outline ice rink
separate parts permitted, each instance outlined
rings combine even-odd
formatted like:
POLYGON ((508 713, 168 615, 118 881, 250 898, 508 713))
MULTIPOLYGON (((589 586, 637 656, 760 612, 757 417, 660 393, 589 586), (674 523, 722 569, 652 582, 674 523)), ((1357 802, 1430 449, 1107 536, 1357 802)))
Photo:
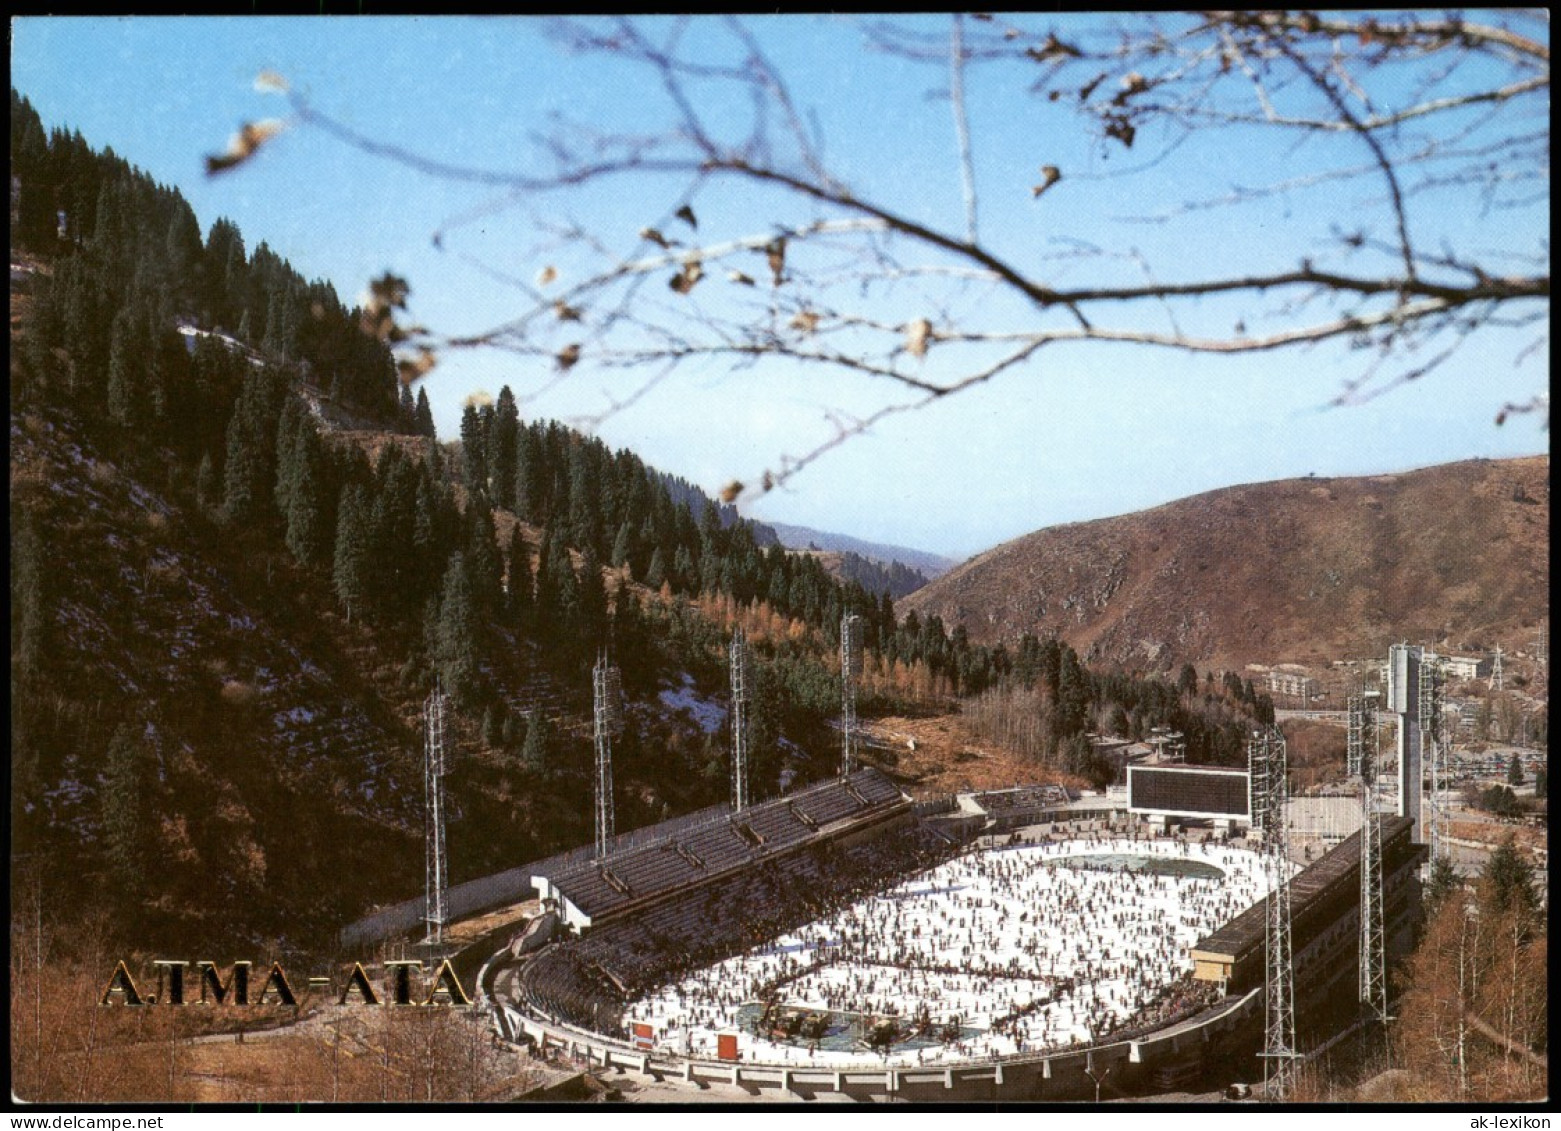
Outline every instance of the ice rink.
POLYGON ((973 851, 772 942, 687 977, 631 1005, 625 1017, 652 1025, 657 1043, 678 1054, 715 1057, 717 1034, 736 1032, 745 1062, 843 1066, 932 1063, 1069 1047, 1171 1017, 1208 996, 1209 987, 1192 981, 1189 947, 1267 893, 1260 856, 1244 849, 1172 839, 1102 837, 973 851), (752 1031, 765 1003, 808 1009, 819 1024, 809 1035, 780 1036, 773 1016, 762 1037, 752 1031), (901 1033, 888 1052, 868 1046, 867 1036, 892 1020, 901 1033))

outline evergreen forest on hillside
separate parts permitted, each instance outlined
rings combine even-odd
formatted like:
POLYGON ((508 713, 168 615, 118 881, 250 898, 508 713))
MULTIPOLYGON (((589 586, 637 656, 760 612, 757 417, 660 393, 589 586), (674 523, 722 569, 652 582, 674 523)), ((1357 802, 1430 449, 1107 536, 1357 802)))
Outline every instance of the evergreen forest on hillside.
POLYGON ((221 218, 203 230, 183 196, 67 129, 45 130, 34 107, 12 90, 12 816, 16 857, 63 907, 107 906, 112 931, 141 947, 268 939, 282 949, 318 947, 367 907, 420 892, 422 847, 421 702, 437 684, 454 697, 458 738, 449 841, 457 883, 590 839, 589 668, 604 654, 621 668, 631 724, 615 749, 620 830, 727 799, 726 732, 693 725, 665 701, 670 689, 724 704, 726 641, 742 626, 753 650, 752 763, 759 797, 836 771, 840 618, 862 616, 866 655, 862 713, 954 711, 959 703, 1028 702, 1027 750, 1038 766, 1109 779, 1084 736, 1089 730, 1138 735, 1159 724, 1185 732, 1189 761, 1239 762, 1252 719, 1272 721, 1272 704, 1248 684, 1089 671, 1066 643, 1026 636, 1011 647, 975 645, 936 617, 896 616, 889 570, 844 581, 690 485, 555 421, 522 418, 512 389, 464 409, 458 438, 437 438, 425 388, 403 383, 393 351, 368 317, 221 218))

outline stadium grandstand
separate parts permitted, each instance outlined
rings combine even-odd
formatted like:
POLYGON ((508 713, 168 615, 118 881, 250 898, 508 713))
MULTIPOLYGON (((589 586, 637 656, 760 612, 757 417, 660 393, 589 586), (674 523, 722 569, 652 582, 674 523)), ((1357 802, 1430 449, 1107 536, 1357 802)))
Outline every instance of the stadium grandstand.
MULTIPOLYGON (((1154 813, 1245 815, 1246 774, 1228 771, 1217 782, 1179 765, 1175 781, 1139 781, 1135 797, 1148 812, 1130 811, 1128 798, 1073 797, 1056 784, 981 791, 914 805, 884 773, 868 768, 745 809, 648 829, 600 859, 570 858, 533 876, 545 913, 484 971, 500 1034, 540 1051, 564 1049, 587 1062, 812 1096, 1045 1099, 1086 1097, 1107 1069, 1123 1093, 1178 1086, 1215 1064, 1252 1064, 1262 1040, 1265 879, 1238 825, 1189 830, 1151 821, 1154 813)), ((1357 833, 1293 876, 1291 887, 1298 1018, 1303 1035, 1324 1036, 1347 1024, 1355 1005, 1360 839, 1357 833)), ((1385 899, 1390 946, 1404 946, 1418 911, 1418 847, 1407 818, 1382 820, 1385 899)))

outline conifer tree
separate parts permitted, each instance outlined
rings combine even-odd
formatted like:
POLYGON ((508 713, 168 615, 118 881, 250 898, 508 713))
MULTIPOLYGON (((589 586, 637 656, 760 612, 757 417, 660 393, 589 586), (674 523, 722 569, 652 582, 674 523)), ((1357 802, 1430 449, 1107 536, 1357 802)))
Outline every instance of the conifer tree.
POLYGON ((534 774, 543 775, 547 773, 550 767, 549 748, 549 726, 546 719, 538 712, 528 713, 526 732, 520 756, 522 764, 534 774))
POLYGON ((145 337, 141 311, 131 304, 126 304, 114 317, 111 332, 106 401, 109 416, 121 427, 128 430, 138 429, 146 423, 148 415, 145 402, 146 364, 149 348, 145 337))
POLYGON ((613 545, 610 562, 614 568, 620 568, 630 564, 633 548, 633 536, 629 520, 626 518, 619 526, 613 545))
POLYGON ((460 434, 463 482, 469 491, 487 490, 488 480, 486 461, 486 435, 475 404, 469 403, 464 407, 460 425, 460 434))
POLYGON ((127 723, 117 728, 109 744, 104 765, 104 779, 99 794, 99 805, 104 835, 105 856, 114 896, 127 901, 135 899, 144 888, 151 844, 151 780, 141 739, 132 725, 127 723))
POLYGON ((480 625, 476 600, 464 555, 458 551, 452 554, 444 575, 439 605, 434 660, 446 688, 462 706, 471 706, 477 698, 479 673, 479 643, 480 625))
POLYGON ((414 413, 414 429, 417 434, 432 440, 436 439, 436 428, 430 404, 427 395, 426 388, 420 388, 417 395, 414 413))
POLYGON ((472 583, 474 599, 480 612, 487 618, 499 614, 503 604, 502 584, 504 564, 498 547, 492 511, 484 494, 477 493, 470 496, 465 517, 467 526, 465 548, 468 575, 472 583))
POLYGON ((644 585, 653 590, 659 590, 668 579, 667 572, 662 550, 658 546, 653 552, 644 577, 644 585))
POLYGON ((505 385, 500 391, 492 416, 488 422, 487 453, 488 468, 495 506, 514 511, 515 503, 519 417, 517 403, 509 386, 505 385))
POLYGON ((286 543, 300 564, 311 566, 323 561, 328 543, 328 519, 324 505, 324 455, 320 439, 308 417, 304 416, 298 422, 298 436, 293 457, 292 487, 286 513, 286 543))
POLYGON ((366 612, 371 585, 370 572, 371 567, 370 552, 372 513, 363 488, 354 484, 344 487, 339 505, 334 555, 333 576, 336 592, 344 607, 349 623, 356 617, 361 619, 366 612))

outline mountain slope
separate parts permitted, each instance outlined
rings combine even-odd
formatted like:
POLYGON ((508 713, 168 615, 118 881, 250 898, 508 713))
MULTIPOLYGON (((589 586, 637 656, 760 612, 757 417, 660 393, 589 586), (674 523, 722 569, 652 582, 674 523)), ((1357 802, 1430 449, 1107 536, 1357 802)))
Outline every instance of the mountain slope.
POLYGON ((1541 456, 1501 461, 1476 460, 1391 475, 1336 479, 1309 478, 1233 487, 1184 499, 1150 510, 1097 521, 1047 528, 987 551, 904 600, 900 608, 964 627, 975 642, 1015 641, 1022 633, 1058 634, 1088 659, 1156 670, 1186 661, 1230 666, 1259 661, 1305 661, 1378 654, 1395 639, 1470 646, 1512 637, 1548 615, 1549 459, 1541 456))
POLYGON ((917 571, 929 578, 936 578, 948 572, 956 563, 951 559, 930 552, 892 545, 871 542, 840 534, 820 531, 806 527, 771 522, 766 524, 779 538, 782 546, 788 549, 803 550, 813 549, 831 552, 851 552, 887 566, 896 561, 917 571))

